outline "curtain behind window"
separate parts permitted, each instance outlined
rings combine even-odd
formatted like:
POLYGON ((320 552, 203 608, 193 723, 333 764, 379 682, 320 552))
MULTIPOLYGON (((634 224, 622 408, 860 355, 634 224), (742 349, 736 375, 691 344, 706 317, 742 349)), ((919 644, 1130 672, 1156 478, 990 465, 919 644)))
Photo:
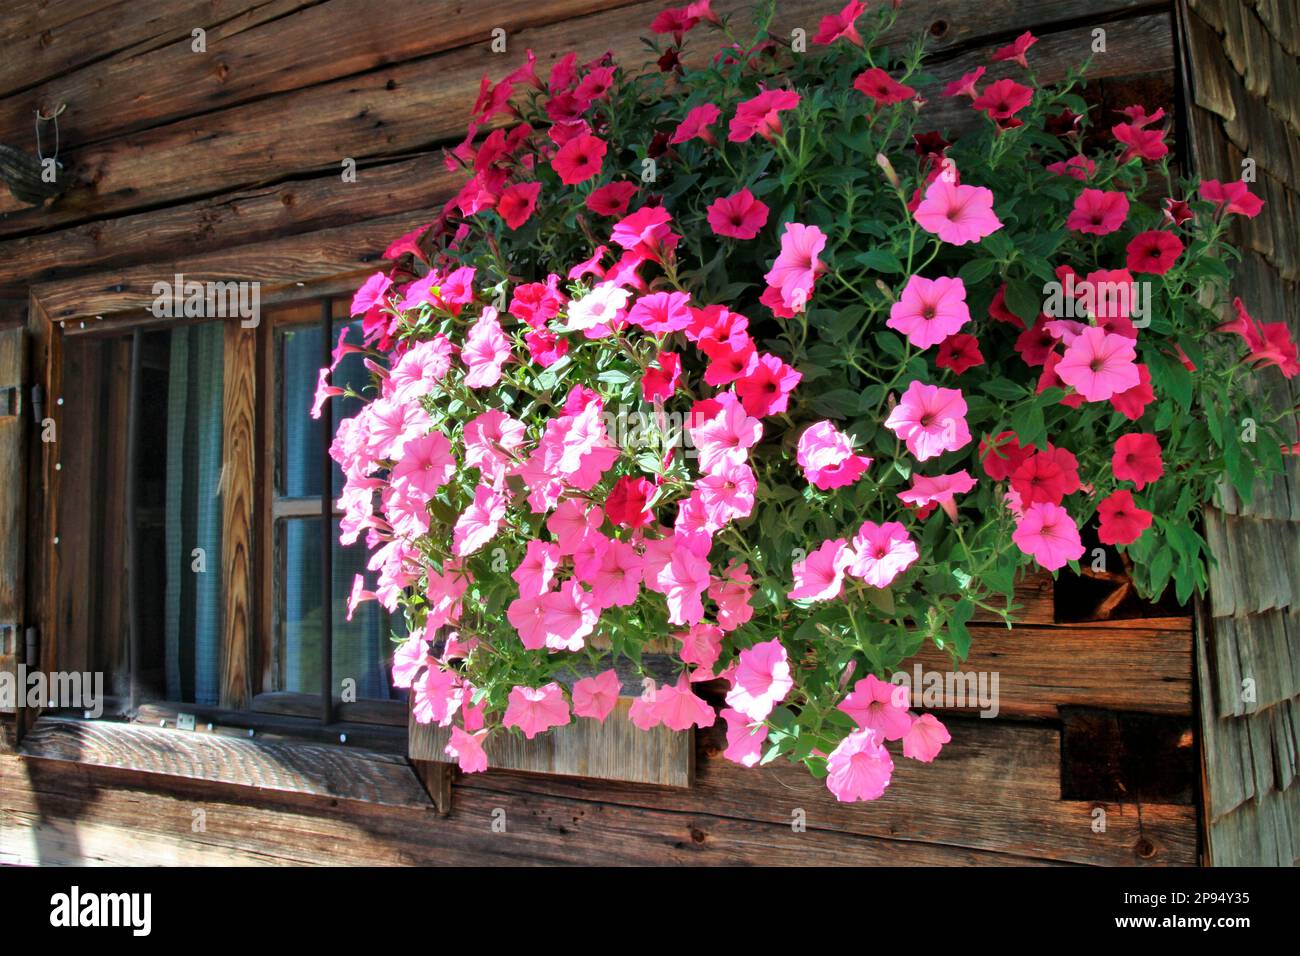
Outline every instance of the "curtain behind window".
POLYGON ((220 646, 223 613, 221 569, 222 510, 219 489, 222 462, 224 329, 220 323, 180 327, 171 331, 167 409, 165 638, 167 699, 211 705, 219 704, 220 646), (203 548, 205 571, 195 571, 195 548, 203 548))

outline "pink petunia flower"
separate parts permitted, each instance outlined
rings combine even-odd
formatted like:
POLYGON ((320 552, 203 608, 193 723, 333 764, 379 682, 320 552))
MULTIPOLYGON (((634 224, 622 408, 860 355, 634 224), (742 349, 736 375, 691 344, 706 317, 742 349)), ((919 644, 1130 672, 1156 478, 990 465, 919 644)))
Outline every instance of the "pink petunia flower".
POLYGON ((795 587, 786 596, 792 600, 822 601, 837 597, 841 590, 845 571, 855 558, 843 539, 825 540, 817 549, 802 560, 794 562, 793 573, 795 587))
POLYGON ((501 368, 510 357, 509 341, 504 334, 498 321, 496 309, 489 306, 485 308, 468 333, 460 356, 467 370, 464 380, 465 385, 472 388, 483 388, 495 386, 501 380, 501 368))
POLYGON ((883 424, 900 438, 919 462, 962 448, 972 439, 966 421, 967 405, 960 390, 924 384, 918 380, 913 381, 883 424))
POLYGON ((569 706, 558 683, 552 682, 538 689, 516 686, 509 693, 507 709, 502 722, 505 727, 518 727, 528 740, 552 727, 570 724, 569 706))
POLYGON ((528 542, 524 558, 510 575, 518 583, 520 598, 539 597, 548 591, 560 562, 560 552, 558 546, 552 543, 534 539, 528 542))
POLYGON ((1297 345, 1292 338, 1285 322, 1264 323, 1250 316, 1239 296, 1232 302, 1235 313, 1234 319, 1217 327, 1215 331, 1238 334, 1249 348, 1248 362, 1257 366, 1276 366, 1285 378, 1291 378, 1300 373, 1297 345))
POLYGON ((1242 181, 1223 182, 1216 180, 1206 180, 1201 183, 1198 191, 1200 198, 1215 204, 1218 211, 1225 215, 1238 213, 1252 219, 1258 214, 1265 202, 1250 192, 1247 184, 1242 181))
POLYGON ((897 494, 899 499, 919 509, 926 509, 933 505, 940 506, 951 519, 956 520, 955 495, 966 493, 975 487, 976 482, 965 469, 954 473, 931 477, 913 474, 911 488, 897 494))
POLYGON ((465 424, 463 435, 466 467, 477 467, 485 479, 494 482, 504 478, 513 461, 512 454, 523 445, 525 438, 525 424, 496 409, 491 409, 476 416, 465 424))
POLYGON ((797 447, 797 462, 803 468, 805 476, 812 485, 825 491, 855 483, 871 464, 872 459, 854 453, 852 440, 826 419, 807 428, 800 436, 797 447))
POLYGON ((768 730, 764 724, 752 720, 740 711, 727 707, 720 712, 726 724, 726 734, 727 746, 723 754, 724 758, 749 768, 757 765, 762 755, 762 747, 767 738, 768 730))
POLYGON ((984 66, 979 66, 974 70, 964 74, 956 80, 949 83, 942 89, 942 95, 946 97, 967 96, 974 101, 980 96, 976 84, 987 70, 984 66))
POLYGON ((881 680, 873 675, 869 675, 855 683, 853 691, 836 708, 851 717, 858 728, 874 730, 884 741, 900 740, 910 727, 911 721, 907 708, 907 692, 904 687, 881 680))
POLYGON ((741 651, 735 673, 733 686, 726 695, 727 704, 753 721, 765 721, 777 703, 783 700, 794 685, 786 652, 778 639, 774 638, 741 651))
POLYGON ((945 726, 931 714, 927 713, 914 717, 908 730, 903 737, 903 753, 905 757, 927 763, 932 762, 943 746, 951 741, 951 735, 945 726))
POLYGON ((662 723, 674 731, 681 732, 695 726, 706 730, 716 722, 716 713, 707 703, 697 696, 691 688, 688 675, 683 672, 675 685, 664 685, 658 689, 654 705, 654 715, 662 723))
POLYGON ((628 322, 638 326, 651 334, 660 335, 682 330, 688 327, 693 320, 689 305, 689 295, 681 292, 657 292, 638 299, 627 314, 628 322))
POLYGON ((862 579, 868 584, 877 588, 886 588, 902 573, 918 559, 919 553, 917 546, 901 523, 892 521, 881 524, 866 521, 861 526, 853 541, 853 559, 846 570, 848 574, 862 579))
POLYGON ((927 188, 922 201, 915 210, 914 217, 918 225, 950 245, 963 245, 970 242, 977 242, 1001 228, 1002 224, 993 211, 994 194, 988 188, 954 183, 939 175, 927 188))
POLYGON ((940 277, 933 280, 914 274, 909 279, 898 301, 891 306, 890 317, 884 324, 904 335, 916 347, 922 349, 941 343, 970 321, 964 282, 961 278, 940 277))
POLYGON ((824 249, 827 241, 826 235, 817 227, 789 221, 781 237, 781 250, 771 268, 764 276, 768 286, 778 290, 782 305, 796 313, 803 312, 812 292, 817 275, 823 268, 819 256, 824 249))
POLYGON ((602 610, 611 607, 626 607, 634 603, 639 595, 644 572, 644 561, 631 544, 614 539, 605 542, 598 555, 598 566, 590 578, 592 597, 596 607, 602 610))
POLYGON ((1124 335, 1110 333, 1099 327, 1087 327, 1069 344, 1054 370, 1063 383, 1072 387, 1088 402, 1104 401, 1139 384, 1140 379, 1135 362, 1136 354, 1133 341, 1124 335))
POLYGON ((868 728, 851 733, 841 741, 827 758, 827 786, 839 802, 867 801, 878 799, 889 785, 893 770, 893 761, 876 733, 868 728))
POLYGON ((770 211, 768 206, 755 198, 748 187, 733 195, 716 199, 707 209, 709 225, 716 235, 742 240, 754 239, 767 221, 770 211))
POLYGON ((1085 550, 1080 538, 1077 526, 1063 506, 1042 502, 1026 505, 1012 535, 1012 540, 1023 553, 1030 555, 1046 570, 1055 571, 1066 565, 1070 560, 1076 560, 1082 556, 1085 550))
POLYGON ((427 435, 405 442, 403 455, 391 472, 391 483, 396 489, 414 491, 425 503, 455 474, 456 464, 451 452, 450 442, 441 432, 435 431, 427 435))
POLYGON ((461 772, 468 773, 482 772, 488 769, 488 760, 483 747, 483 742, 488 734, 488 730, 481 730, 476 733, 471 733, 457 726, 453 726, 451 732, 449 741, 444 749, 445 753, 456 760, 461 772))
POLYGON ((609 669, 593 677, 588 677, 578 680, 572 688, 573 714, 576 716, 590 718, 603 723, 615 707, 621 692, 621 683, 615 670, 609 669))
POLYGON ((757 443, 762 434, 762 422, 750 415, 738 399, 730 393, 721 393, 716 400, 718 411, 689 430, 694 446, 698 452, 700 469, 707 473, 715 470, 725 461, 742 465, 748 457, 748 449, 757 443))
POLYGON ((495 536, 505 516, 507 501, 503 495, 488 485, 478 485, 475 490, 473 503, 460 515, 453 528, 453 553, 460 558, 475 553, 495 536))

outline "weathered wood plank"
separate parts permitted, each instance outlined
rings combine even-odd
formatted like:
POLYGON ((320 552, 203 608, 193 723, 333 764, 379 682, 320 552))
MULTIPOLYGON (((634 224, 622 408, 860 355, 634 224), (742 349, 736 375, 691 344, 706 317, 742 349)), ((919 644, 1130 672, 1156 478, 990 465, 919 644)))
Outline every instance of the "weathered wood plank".
MULTIPOLYGON (((17 210, 0 220, 0 235, 18 235, 130 210, 282 179, 288 174, 336 169, 344 158, 388 157, 463 136, 467 104, 472 102, 485 67, 500 73, 494 56, 483 46, 454 50, 431 59, 390 67, 158 127, 70 152, 70 158, 92 185, 74 186, 52 210, 17 210)), ((545 57, 573 49, 582 61, 612 50, 625 66, 636 67, 647 58, 638 38, 659 4, 640 4, 519 33, 515 47, 532 47, 545 57)), ((1107 22, 1108 53, 1096 60, 1091 76, 1098 79, 1171 68, 1169 16, 1159 15, 1107 22)), ((1050 81, 1087 56, 1092 28, 1053 33, 1039 44, 1053 53, 1042 61, 1039 78, 1050 81)), ((934 108, 936 121, 952 127, 975 116, 967 107, 942 98, 934 108)), ((958 76, 970 58, 986 63, 991 47, 934 66, 939 83, 958 76)), ((794 8, 805 9, 802 1, 781 13, 797 23, 794 8)), ((708 51, 702 47, 687 54, 697 58, 708 51)))
POLYGON ((171 262, 180 254, 190 257, 213 251, 436 206, 455 194, 466 174, 447 172, 439 155, 429 153, 409 159, 358 169, 356 183, 345 183, 334 173, 314 178, 293 180, 274 187, 259 188, 6 241, 0 263, 0 290, 21 290, 25 297, 27 287, 59 278, 107 269, 171 262))
POLYGON ((303 794, 413 808, 429 807, 429 800, 405 759, 398 756, 355 748, 304 743, 287 743, 97 721, 86 721, 44 716, 29 730, 19 750, 23 756, 132 770, 140 773, 232 784, 242 787, 303 794))
MULTIPOLYGON (((30 412, 26 370, 26 331, 21 325, 0 332, 0 672, 15 673, 24 639, 25 603, 24 547, 26 515, 25 484, 26 461, 24 444, 30 412)), ((14 709, 0 706, 0 712, 9 713, 14 709)))
MULTIPOLYGON (((1149 621, 1105 622, 1048 627, 1018 626, 1012 629, 987 626, 972 627, 971 654, 958 670, 965 675, 997 674, 999 715, 1023 717, 1056 717, 1061 706, 1082 706, 1184 716, 1192 713, 1192 635, 1190 619, 1153 619, 1149 621)), ((951 672, 950 656, 930 645, 900 668, 910 676, 916 663, 925 671, 951 672)), ((973 702, 966 711, 979 710, 973 702)))
MULTIPOLYGON (((529 741, 512 733, 499 731, 490 736, 484 747, 491 765, 523 771, 689 788, 693 774, 694 740, 692 731, 677 733, 662 725, 647 732, 639 731, 626 716, 634 698, 620 698, 613 712, 601 723, 585 718, 576 718, 569 725, 558 727, 529 741)), ((448 763, 451 759, 445 752, 451 729, 418 723, 412 718, 408 729, 409 753, 413 760, 448 763)))
POLYGON ((83 320, 89 332, 97 331, 96 316, 105 316, 102 328, 121 327, 122 321, 157 324, 147 310, 155 298, 151 286, 160 279, 170 281, 174 273, 183 273, 187 280, 260 282, 260 301, 263 306, 309 295, 353 291, 365 274, 378 268, 384 250, 392 240, 436 216, 435 210, 424 209, 320 231, 205 253, 194 257, 179 257, 147 266, 138 266, 34 286, 34 291, 56 324, 66 322, 71 337, 77 337, 83 320))
MULTIPOLYGON (((61 121, 70 141, 81 145, 202 112, 313 85, 470 44, 490 44, 492 29, 500 27, 512 38, 519 31, 636 2, 632 0, 555 0, 521 5, 513 0, 486 0, 470 5, 434 3, 409 5, 398 18, 388 0, 333 0, 301 9, 291 15, 266 17, 261 6, 207 30, 205 53, 192 50, 189 25, 174 41, 127 50, 0 101, 0 141, 13 142, 30 133, 32 102, 69 105, 61 121)), ((171 20, 174 16, 171 3, 162 6, 171 20)))
POLYGON ((771 823, 714 815, 705 805, 673 812, 589 800, 519 792, 485 793, 458 790, 450 816, 438 818, 434 811, 350 803, 336 808, 321 800, 286 797, 249 799, 248 791, 177 779, 160 793, 144 775, 38 760, 0 756, 0 863, 155 865, 417 865, 440 866, 573 864, 582 865, 1042 865, 1040 861, 1008 854, 820 830, 794 831, 787 821, 771 823), (203 810, 203 830, 195 832, 196 810, 203 810))
MULTIPOLYGON (((142 3, 137 0, 60 0, 56 3, 26 3, 20 12, 6 11, 0 42, 8 54, 0 64, 0 94, 25 89, 64 72, 128 49, 138 54, 184 39, 187 49, 193 28, 213 29, 229 19, 243 16, 257 21, 286 13, 305 5, 308 0, 178 0, 166 3, 142 3)), ((52 102, 43 96, 29 96, 26 105, 28 112, 52 102)))
POLYGON ((703 808, 722 816, 755 819, 789 827, 800 810, 808 829, 993 850, 1019 856, 1098 865, 1192 865, 1196 857, 1196 810, 1191 806, 1061 800, 1060 731, 1046 727, 977 719, 949 721, 954 739, 932 764, 922 764, 895 753, 894 781, 881 799, 867 804, 843 804, 801 767, 779 762, 751 770, 724 759, 725 737, 721 725, 698 734, 695 785, 686 791, 496 771, 459 776, 454 785, 455 809, 487 803, 507 794, 543 794, 556 797, 588 798, 681 813, 703 808), (1096 807, 1105 810, 1106 830, 1099 833, 1092 829, 1096 807), (955 792, 978 795, 969 800, 953 800, 955 792))
POLYGON ((255 440, 258 393, 256 385, 257 335, 255 328, 244 328, 239 321, 227 320, 224 331, 223 394, 223 441, 221 486, 222 504, 222 593, 224 602, 220 705, 224 708, 241 709, 251 700, 252 629, 254 625, 254 543, 253 534, 256 447, 255 440))

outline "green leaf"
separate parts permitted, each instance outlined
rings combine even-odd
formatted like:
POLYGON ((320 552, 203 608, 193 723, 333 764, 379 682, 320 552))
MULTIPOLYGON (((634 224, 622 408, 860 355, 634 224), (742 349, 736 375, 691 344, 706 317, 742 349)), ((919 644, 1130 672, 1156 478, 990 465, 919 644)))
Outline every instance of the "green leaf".
POLYGON ((985 258, 977 258, 969 261, 962 266, 958 274, 964 283, 968 286, 977 284, 987 278, 993 271, 997 264, 996 260, 985 258))
POLYGON ((1029 324, 1033 324, 1042 310, 1042 297, 1034 291, 1032 287, 1022 280, 1014 280, 1008 283, 1005 300, 1009 309, 1029 324))
POLYGON ((853 258, 853 262, 875 271, 891 274, 900 274, 904 272, 904 266, 895 254, 885 249, 875 249, 859 254, 853 258))

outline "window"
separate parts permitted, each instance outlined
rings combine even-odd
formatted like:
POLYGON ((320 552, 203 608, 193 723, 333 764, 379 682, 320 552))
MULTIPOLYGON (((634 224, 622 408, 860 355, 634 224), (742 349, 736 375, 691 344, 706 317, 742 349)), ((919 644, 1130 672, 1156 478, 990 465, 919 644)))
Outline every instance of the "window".
MULTIPOLYGON (((223 320, 63 336, 63 433, 59 439, 57 582, 54 599, 61 649, 83 653, 88 669, 102 670, 123 707, 217 715, 271 715, 319 728, 347 724, 406 726, 406 705, 388 678, 394 630, 381 606, 368 601, 348 620, 346 604, 355 574, 363 572, 369 556, 363 542, 340 546, 332 507, 344 477, 327 452, 338 416, 350 414, 347 401, 330 402, 321 421, 308 417, 318 375, 349 319, 344 301, 323 299, 264 309, 255 330, 223 320)), ((361 355, 346 355, 333 380, 363 389, 369 380, 361 355)))

